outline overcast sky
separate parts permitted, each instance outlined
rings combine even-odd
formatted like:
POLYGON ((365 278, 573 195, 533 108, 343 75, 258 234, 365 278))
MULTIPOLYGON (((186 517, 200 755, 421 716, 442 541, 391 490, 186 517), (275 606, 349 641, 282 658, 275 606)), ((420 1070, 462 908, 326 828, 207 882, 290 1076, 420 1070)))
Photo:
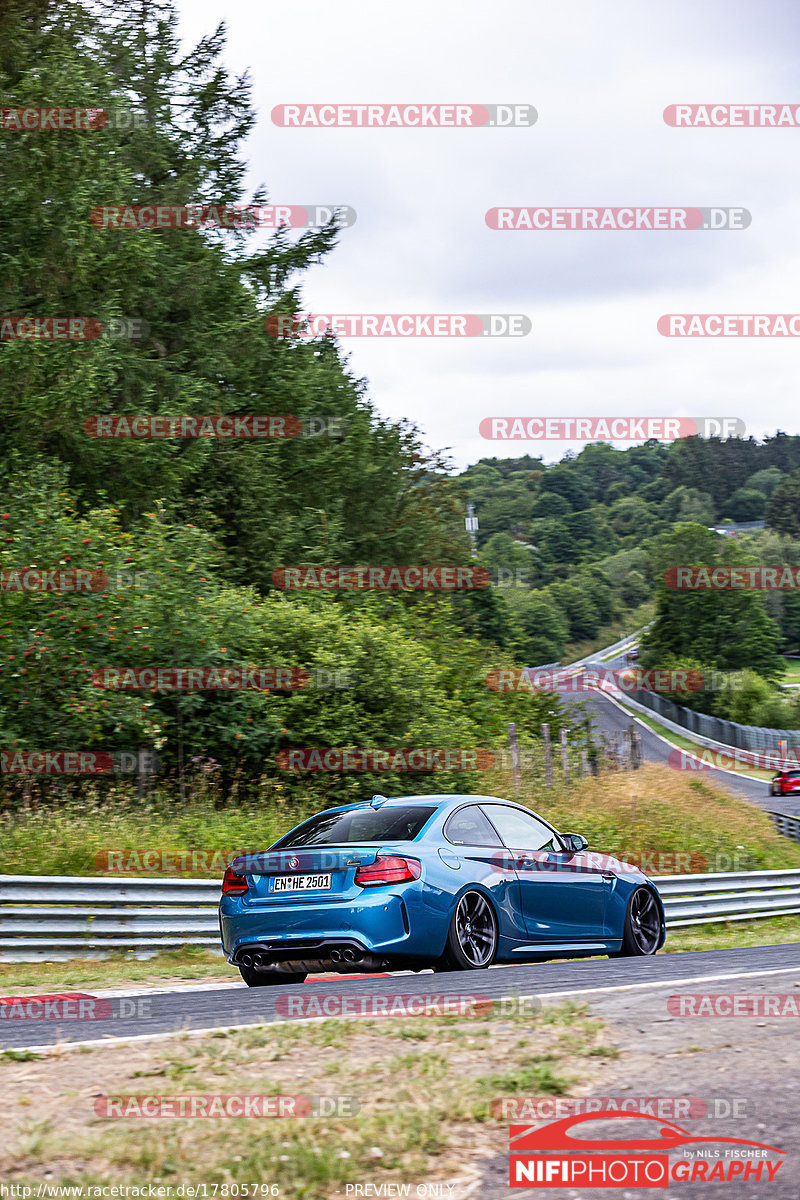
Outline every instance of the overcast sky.
POLYGON ((789 0, 755 3, 619 0, 494 0, 408 0, 396 6, 376 0, 347 0, 316 6, 245 0, 224 7, 210 0, 178 0, 182 35, 192 43, 225 19, 228 33, 227 66, 237 73, 250 68, 259 120, 246 145, 252 187, 265 183, 273 203, 347 203, 358 215, 326 262, 305 277, 305 310, 320 313, 525 313, 533 322, 529 336, 515 339, 341 339, 355 373, 368 379, 370 398, 384 417, 413 419, 430 447, 448 448, 460 468, 484 456, 542 455, 553 462, 569 447, 565 443, 484 441, 477 428, 486 416, 725 416, 741 418, 751 433, 797 432, 799 338, 666 339, 655 328, 664 313, 800 313, 799 128, 670 129, 661 114, 672 103, 800 103, 797 63, 800 16, 789 0), (528 129, 290 129, 273 125, 270 112, 277 104, 302 103, 527 103, 536 106, 539 121, 528 129), (742 206, 753 215, 749 229, 734 231, 492 231, 484 222, 487 209, 500 206, 742 206))

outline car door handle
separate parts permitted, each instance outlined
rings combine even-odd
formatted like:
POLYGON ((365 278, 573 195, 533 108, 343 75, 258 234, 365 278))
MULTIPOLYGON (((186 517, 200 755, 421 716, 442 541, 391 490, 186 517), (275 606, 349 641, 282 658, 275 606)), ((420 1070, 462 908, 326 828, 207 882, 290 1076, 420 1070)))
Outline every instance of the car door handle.
POLYGON ((605 881, 612 882, 615 880, 616 876, 612 873, 603 872, 602 877, 605 881))

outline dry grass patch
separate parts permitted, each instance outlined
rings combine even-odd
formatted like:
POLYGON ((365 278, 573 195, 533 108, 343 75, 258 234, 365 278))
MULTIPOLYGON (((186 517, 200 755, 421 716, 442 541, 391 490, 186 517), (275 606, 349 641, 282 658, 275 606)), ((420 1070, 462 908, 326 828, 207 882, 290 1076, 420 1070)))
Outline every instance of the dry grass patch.
POLYGON ((324 1198, 351 1181, 425 1181, 461 1178, 481 1155, 506 1152, 507 1126, 490 1115, 490 1100, 502 1096, 566 1094, 579 1083, 583 1089, 592 1084, 616 1049, 603 1045, 601 1024, 588 1018, 586 1005, 569 1004, 502 1018, 435 1017, 268 1025, 242 1031, 81 1052, 65 1048, 36 1062, 0 1061, 0 1085, 9 1101, 0 1115, 0 1171, 7 1182, 49 1181, 82 1186, 141 1182, 276 1183, 282 1197, 324 1198), (94 1113, 94 1101, 101 1095, 233 1094, 338 1096, 359 1107, 355 1116, 293 1119, 181 1119, 103 1120, 94 1113))

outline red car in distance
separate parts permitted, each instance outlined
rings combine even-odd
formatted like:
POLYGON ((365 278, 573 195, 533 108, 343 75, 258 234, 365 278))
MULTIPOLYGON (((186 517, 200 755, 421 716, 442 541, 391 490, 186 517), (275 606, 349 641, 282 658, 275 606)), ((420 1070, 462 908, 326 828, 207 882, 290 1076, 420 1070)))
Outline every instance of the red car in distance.
POLYGON ((776 773, 770 782, 769 789, 769 794, 773 796, 782 796, 796 793, 800 793, 800 769, 792 768, 784 768, 776 773))

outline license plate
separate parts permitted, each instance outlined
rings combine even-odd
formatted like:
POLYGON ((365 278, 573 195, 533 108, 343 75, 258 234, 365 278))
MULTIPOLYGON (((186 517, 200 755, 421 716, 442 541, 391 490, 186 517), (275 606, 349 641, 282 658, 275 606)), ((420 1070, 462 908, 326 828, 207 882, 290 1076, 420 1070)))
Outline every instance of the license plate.
POLYGON ((331 873, 324 874, 269 877, 268 893, 303 891, 319 891, 331 889, 331 873))

